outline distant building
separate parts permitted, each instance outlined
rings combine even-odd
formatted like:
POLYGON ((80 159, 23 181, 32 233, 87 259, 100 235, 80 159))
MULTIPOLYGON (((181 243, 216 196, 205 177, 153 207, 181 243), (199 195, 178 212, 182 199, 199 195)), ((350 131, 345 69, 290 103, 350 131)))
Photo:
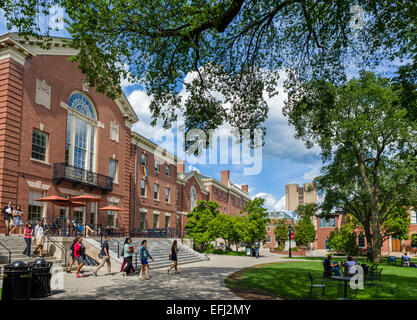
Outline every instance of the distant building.
POLYGON ((304 205, 308 203, 317 203, 317 192, 312 183, 306 183, 301 187, 299 187, 298 184, 290 184, 286 185, 286 210, 291 211, 295 211, 299 205, 304 205), (311 185, 313 188, 310 192, 309 188, 311 185))
POLYGON ((290 211, 273 211, 268 213, 268 217, 270 220, 270 222, 266 228, 267 233, 266 238, 266 240, 264 246, 270 249, 275 249, 278 245, 278 241, 276 240, 274 230, 275 232, 275 222, 280 219, 284 219, 287 224, 291 224, 294 225, 294 219, 290 211))

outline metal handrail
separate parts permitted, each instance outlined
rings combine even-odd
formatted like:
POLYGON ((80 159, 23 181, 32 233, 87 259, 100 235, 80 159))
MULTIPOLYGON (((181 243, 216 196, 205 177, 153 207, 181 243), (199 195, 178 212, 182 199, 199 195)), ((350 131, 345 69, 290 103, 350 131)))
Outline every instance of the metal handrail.
POLYGON ((11 252, 4 244, 0 242, 0 245, 8 251, 9 257, 9 265, 11 262, 11 252))
MULTIPOLYGON (((63 246, 51 236, 46 234, 47 241, 49 241, 53 243, 56 246, 63 252, 64 256, 64 261, 66 267, 67 265, 67 255, 68 249, 67 249, 63 246)), ((49 249, 48 250, 49 252, 49 249)))

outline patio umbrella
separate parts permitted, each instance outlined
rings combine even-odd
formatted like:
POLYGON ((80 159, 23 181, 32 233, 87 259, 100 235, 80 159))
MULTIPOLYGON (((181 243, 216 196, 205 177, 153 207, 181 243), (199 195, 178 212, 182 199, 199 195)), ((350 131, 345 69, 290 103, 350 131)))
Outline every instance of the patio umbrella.
MULTIPOLYGON (((73 201, 78 201, 83 202, 87 204, 89 202, 99 202, 101 199, 97 197, 91 195, 85 194, 86 195, 82 195, 71 197, 70 200, 73 201)), ((86 214, 86 218, 87 220, 87 216, 86 214)))
POLYGON ((44 198, 35 199, 35 201, 46 202, 51 202, 53 205, 53 219, 54 217, 54 205, 61 201, 67 201, 67 199, 59 196, 51 195, 53 196, 42 197, 44 198))
POLYGON ((124 211, 126 210, 115 206, 107 206, 105 207, 99 208, 99 210, 115 211, 124 211))

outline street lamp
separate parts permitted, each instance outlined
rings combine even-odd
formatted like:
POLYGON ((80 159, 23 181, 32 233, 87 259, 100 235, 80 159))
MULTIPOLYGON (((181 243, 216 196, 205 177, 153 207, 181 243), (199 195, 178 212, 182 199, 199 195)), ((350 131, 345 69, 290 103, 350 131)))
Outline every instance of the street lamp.
POLYGON ((291 258, 292 257, 291 252, 291 235, 292 227, 290 223, 288 227, 288 231, 289 247, 289 258, 291 258))

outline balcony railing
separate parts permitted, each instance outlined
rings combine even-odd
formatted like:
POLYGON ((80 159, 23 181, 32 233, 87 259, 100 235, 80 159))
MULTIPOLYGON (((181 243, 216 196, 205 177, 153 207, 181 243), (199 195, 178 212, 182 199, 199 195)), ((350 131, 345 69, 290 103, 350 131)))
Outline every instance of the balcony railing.
POLYGON ((66 181, 87 186, 91 188, 99 189, 105 192, 111 192, 113 189, 113 178, 108 176, 103 175, 87 170, 68 165, 64 163, 55 163, 54 168, 53 183, 58 184, 63 181, 66 181))

